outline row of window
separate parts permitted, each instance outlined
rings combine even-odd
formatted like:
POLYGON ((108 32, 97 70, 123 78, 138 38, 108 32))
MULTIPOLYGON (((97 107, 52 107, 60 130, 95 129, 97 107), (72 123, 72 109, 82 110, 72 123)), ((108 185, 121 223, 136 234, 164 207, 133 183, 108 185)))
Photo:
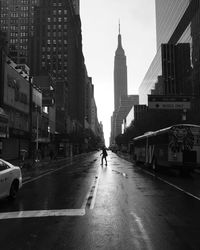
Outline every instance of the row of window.
MULTIPOLYGON (((15 8, 17 8, 22 5, 35 5, 40 2, 38 1, 40 0, 30 0, 32 1, 28 0, 22 0, 20 1, 18 0, 18 2, 13 4, 15 8)), ((2 8, 8 7, 6 8, 8 8, 9 1, 1 1, 1 4, 2 8)))
POLYGON ((46 46, 48 47, 43 46, 42 48, 42 52, 48 51, 46 52, 48 52, 52 51, 58 53, 56 52, 60 52, 64 51, 64 52, 68 49, 66 47, 62 48, 62 44, 61 46, 52 46, 54 47, 46 46))
POLYGON ((65 15, 67 15, 67 11, 65 8, 64 10, 58 9, 60 10, 53 10, 53 15, 58 15, 56 14, 61 15, 62 15, 62 13, 65 15))
POLYGON ((62 17, 64 18, 60 17, 54 17, 52 18, 48 17, 47 19, 48 23, 52 22, 56 23, 54 22, 64 22, 62 21, 67 22, 67 17, 62 17))
POLYGON ((10 46, 10 50, 14 50, 19 51, 17 50, 22 50, 26 51, 28 48, 28 46, 26 45, 19 45, 19 47, 16 43, 13 47, 13 45, 10 46))
MULTIPOLYGON (((10 28, 11 31, 18 31, 19 29, 19 27, 16 25, 11 25, 10 28)), ((20 26, 20 28, 22 31, 28 30, 28 28, 30 27, 26 26, 22 25, 24 26, 20 26)), ((4 25, 0 28, 4 30, 8 29, 8 26, 7 25, 4 25)), ((0 23, 3 24, 3 20, 1 20, 0 23)))
MULTIPOLYGON (((47 59, 45 58, 50 59, 52 59, 52 61, 57 61, 55 60, 59 61, 57 62, 61 64, 62 62, 61 58, 62 59, 63 58, 63 54, 57 54, 56 56, 48 54, 46 55, 47 54, 42 54, 42 60, 47 59)), ((67 62, 65 61, 64 61, 63 65, 66 66, 67 66, 67 62)), ((65 60, 67 58, 67 57, 66 53, 64 56, 65 60)))
POLYGON ((57 30, 64 30, 62 29, 67 30, 67 24, 62 25, 58 24, 60 25, 54 25, 56 24, 52 25, 47 25, 47 27, 48 31, 53 30, 51 29, 55 30, 59 29, 57 30))
POLYGON ((28 16, 29 15, 25 16, 24 18, 18 19, 12 18, 10 21, 11 25, 14 24, 20 24, 18 23, 25 24, 29 24, 30 22, 29 18, 27 18, 28 16))
POLYGON ((29 2, 29 0, 21 0, 21 4, 28 4, 29 2))
POLYGON ((48 39, 47 42, 48 45, 53 44, 54 44, 54 45, 58 43, 59 44, 65 44, 66 45, 67 44, 67 40, 63 40, 59 39, 58 40, 54 39, 52 40, 48 39))
POLYGON ((21 25, 19 28, 18 25, 11 25, 10 28, 11 31, 18 31, 20 27, 21 32, 22 31, 31 30, 33 30, 33 26, 30 26, 32 27, 25 25, 21 25))
POLYGON ((11 38, 10 40, 10 44, 15 44, 19 42, 22 43, 27 43, 28 41, 28 39, 26 38, 17 39, 11 38))
POLYGON ((56 6, 61 7, 62 5, 62 3, 60 2, 56 3, 58 2, 53 2, 53 6, 56 6))
POLYGON ((29 15, 29 13, 27 12, 22 12, 20 13, 16 12, 12 12, 11 14, 10 12, 10 16, 11 18, 22 17, 28 17, 29 15))
POLYGON ((21 8, 21 11, 28 11, 29 9, 29 7, 27 6, 21 6, 20 10, 21 8))
MULTIPOLYGON (((13 37, 18 37, 18 32, 11 32, 10 35, 13 39, 13 37)), ((21 32, 20 35, 20 37, 28 37, 28 33, 26 32, 21 32)))
MULTIPOLYGON (((1 13, 0 16, 2 18, 7 18, 8 14, 7 13, 1 13)), ((0 11, 2 12, 2 10, 0 11)))
POLYGON ((55 73, 56 72, 60 70, 62 70, 62 71, 64 74, 67 73, 67 67, 65 66, 64 68, 62 63, 57 64, 59 63, 53 63, 47 60, 48 61, 42 61, 42 67, 45 67, 46 65, 50 65, 55 69, 55 73), (56 69, 57 67, 57 71, 56 69), (62 69, 63 67, 63 71, 62 69))

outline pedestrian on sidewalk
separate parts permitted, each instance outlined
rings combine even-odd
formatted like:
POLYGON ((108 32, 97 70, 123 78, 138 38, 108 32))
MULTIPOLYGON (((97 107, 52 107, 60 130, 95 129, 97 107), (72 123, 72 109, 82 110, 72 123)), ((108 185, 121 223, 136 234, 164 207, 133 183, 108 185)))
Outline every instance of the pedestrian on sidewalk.
POLYGON ((50 158, 50 160, 53 160, 54 154, 53 150, 50 150, 49 154, 50 158))
POLYGON ((105 146, 102 148, 102 153, 99 155, 102 155, 101 160, 101 165, 103 165, 103 161, 104 159, 106 164, 105 164, 107 167, 107 157, 106 159, 107 155, 107 152, 105 146))

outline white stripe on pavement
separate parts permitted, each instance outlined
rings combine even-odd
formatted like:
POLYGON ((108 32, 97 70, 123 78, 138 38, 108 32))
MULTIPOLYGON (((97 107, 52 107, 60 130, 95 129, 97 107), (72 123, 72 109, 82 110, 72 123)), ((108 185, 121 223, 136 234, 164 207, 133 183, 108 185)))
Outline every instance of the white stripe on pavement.
POLYGON ((98 171, 98 175, 95 176, 95 179, 86 195, 82 205, 81 208, 85 208, 86 210, 86 207, 90 207, 88 208, 93 209, 95 204, 97 192, 98 187, 101 173, 101 167, 99 167, 98 171))
POLYGON ((91 199, 90 209, 93 209, 95 204, 97 192, 98 187, 101 174, 102 169, 101 169, 100 165, 99 167, 98 178, 97 179, 95 187, 93 194, 92 201, 91 199))
POLYGON ((85 209, 61 209, 59 210, 40 210, 20 211, 12 212, 0 213, 0 220, 7 219, 25 218, 43 217, 60 216, 81 216, 85 215, 85 209))
POLYGON ((143 240, 144 240, 146 247, 148 250, 152 250, 153 249, 152 246, 150 239, 145 229, 141 219, 136 213, 132 211, 130 214, 133 216, 134 220, 137 224, 139 230, 141 234, 143 240))

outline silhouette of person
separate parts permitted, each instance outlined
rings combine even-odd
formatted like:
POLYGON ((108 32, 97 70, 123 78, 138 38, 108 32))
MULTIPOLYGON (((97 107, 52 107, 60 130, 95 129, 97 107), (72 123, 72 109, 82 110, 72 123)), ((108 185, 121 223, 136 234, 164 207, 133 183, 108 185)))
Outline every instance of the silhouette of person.
POLYGON ((53 158, 54 154, 52 150, 49 152, 50 159, 53 160, 53 158))
POLYGON ((102 148, 102 153, 99 155, 102 155, 101 161, 101 165, 103 165, 103 159, 105 159, 106 165, 107 167, 107 161, 106 156, 107 158, 107 152, 105 147, 102 148))

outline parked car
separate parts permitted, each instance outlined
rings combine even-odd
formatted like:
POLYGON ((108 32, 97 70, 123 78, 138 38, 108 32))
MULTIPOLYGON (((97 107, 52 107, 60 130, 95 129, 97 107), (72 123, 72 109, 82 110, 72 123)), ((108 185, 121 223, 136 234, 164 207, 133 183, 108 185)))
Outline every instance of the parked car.
POLYGON ((22 177, 21 170, 19 167, 15 166, 8 162, 2 159, 0 159, 0 198, 7 197, 12 198, 10 199, 15 199, 19 189, 22 187, 22 177))

